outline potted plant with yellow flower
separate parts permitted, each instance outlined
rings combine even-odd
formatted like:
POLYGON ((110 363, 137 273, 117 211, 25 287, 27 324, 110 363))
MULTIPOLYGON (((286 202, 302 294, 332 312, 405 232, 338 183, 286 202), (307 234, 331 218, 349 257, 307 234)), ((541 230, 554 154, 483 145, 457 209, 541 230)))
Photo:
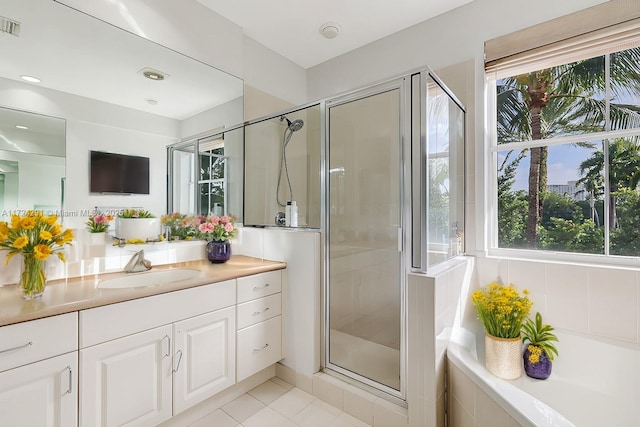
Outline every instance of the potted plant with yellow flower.
POLYGON ((0 249, 9 251, 5 265, 15 254, 21 254, 23 258, 22 269, 19 282, 24 299, 31 299, 41 297, 44 291, 46 283, 46 275, 44 267, 44 263, 52 254, 56 254, 61 261, 65 262, 63 250, 64 245, 70 245, 73 239, 73 231, 69 229, 63 230, 56 215, 45 216, 41 211, 27 211, 24 216, 12 215, 10 224, 4 221, 0 222, 0 249))
POLYGON ((550 376, 551 372, 554 355, 558 356, 558 351, 553 343, 558 341, 557 336, 553 333, 554 328, 547 324, 543 324, 541 315, 538 311, 535 317, 535 322, 528 317, 522 327, 523 343, 530 342, 526 346, 523 356, 525 372, 529 377, 537 379, 546 379, 550 376))
POLYGON ((515 379, 521 376, 522 372, 521 351, 522 347, 520 334, 524 320, 526 319, 533 304, 529 299, 527 290, 523 290, 522 294, 512 285, 503 285, 496 283, 492 283, 484 288, 474 291, 471 298, 485 330, 485 365, 492 374, 504 379, 515 379))

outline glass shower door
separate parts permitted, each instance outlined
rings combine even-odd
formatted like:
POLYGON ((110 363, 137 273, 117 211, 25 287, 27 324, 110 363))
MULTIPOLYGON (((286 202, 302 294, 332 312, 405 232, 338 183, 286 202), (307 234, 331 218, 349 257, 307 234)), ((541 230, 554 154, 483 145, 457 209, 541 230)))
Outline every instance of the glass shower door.
POLYGON ((328 125, 328 176, 327 215, 328 219, 327 256, 327 336, 326 367, 401 398, 402 346, 402 256, 400 240, 402 226, 401 131, 401 82, 361 97, 327 104, 328 125))

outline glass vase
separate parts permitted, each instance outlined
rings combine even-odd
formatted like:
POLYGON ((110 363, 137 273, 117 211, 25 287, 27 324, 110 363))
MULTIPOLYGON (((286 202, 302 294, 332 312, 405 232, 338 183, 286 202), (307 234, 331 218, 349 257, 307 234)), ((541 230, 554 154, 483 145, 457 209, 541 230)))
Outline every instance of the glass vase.
POLYGON ((24 254, 20 278, 20 285, 24 299, 30 300, 42 297, 46 284, 45 261, 36 259, 35 255, 31 254, 24 254))
POLYGON ((208 260, 212 263, 224 263, 230 259, 231 253, 231 244, 227 241, 222 242, 218 241, 209 241, 206 246, 208 260))

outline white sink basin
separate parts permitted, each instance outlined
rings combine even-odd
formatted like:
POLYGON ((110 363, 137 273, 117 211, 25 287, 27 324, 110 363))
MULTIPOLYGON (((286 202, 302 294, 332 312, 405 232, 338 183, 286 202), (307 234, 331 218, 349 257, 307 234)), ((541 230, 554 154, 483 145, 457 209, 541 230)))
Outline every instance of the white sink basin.
POLYGON ((100 281, 97 286, 98 288, 111 289, 132 288, 158 285, 176 282, 193 278, 202 273, 198 270, 190 269, 170 269, 168 270, 163 270, 138 273, 132 273, 121 277, 100 281))

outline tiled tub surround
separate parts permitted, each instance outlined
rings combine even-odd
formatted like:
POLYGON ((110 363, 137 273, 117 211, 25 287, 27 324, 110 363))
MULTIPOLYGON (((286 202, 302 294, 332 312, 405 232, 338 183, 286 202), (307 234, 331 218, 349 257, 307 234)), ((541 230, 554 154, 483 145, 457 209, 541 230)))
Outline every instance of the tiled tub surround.
MULTIPOLYGON (((469 292, 463 292, 459 302, 463 316, 461 326, 469 331, 473 340, 456 339, 447 349, 450 382, 448 406, 450 426, 564 425, 559 420, 566 419, 566 425, 586 426, 595 425, 636 426, 640 413, 637 403, 640 399, 640 380, 635 367, 640 359, 640 293, 637 269, 611 266, 585 265, 527 260, 478 257, 472 287, 469 292), (555 359, 551 377, 545 381, 532 380, 525 376, 515 381, 503 381, 489 374, 484 367, 483 328, 469 299, 470 292, 495 280, 513 284, 520 289, 528 289, 534 304, 533 313, 540 311, 545 322, 555 326, 560 340, 558 347, 561 356, 555 359), (554 409, 543 413, 543 419, 535 421, 544 405, 554 409), (553 413, 556 421, 548 421, 553 413)), ((465 335, 456 334, 457 339, 465 335)))
POLYGON ((564 331, 556 331, 559 339, 560 356, 554 360, 552 373, 549 379, 542 381, 529 378, 525 374, 517 380, 505 381, 491 375, 484 367, 484 340, 461 328, 454 336, 448 348, 450 390, 449 411, 453 426, 476 425, 480 427, 505 427, 519 424, 528 427, 566 427, 570 426, 589 427, 611 426, 628 427, 637 426, 640 418, 640 374, 635 367, 640 359, 640 348, 632 344, 615 343, 611 340, 598 340, 588 336, 564 331))

